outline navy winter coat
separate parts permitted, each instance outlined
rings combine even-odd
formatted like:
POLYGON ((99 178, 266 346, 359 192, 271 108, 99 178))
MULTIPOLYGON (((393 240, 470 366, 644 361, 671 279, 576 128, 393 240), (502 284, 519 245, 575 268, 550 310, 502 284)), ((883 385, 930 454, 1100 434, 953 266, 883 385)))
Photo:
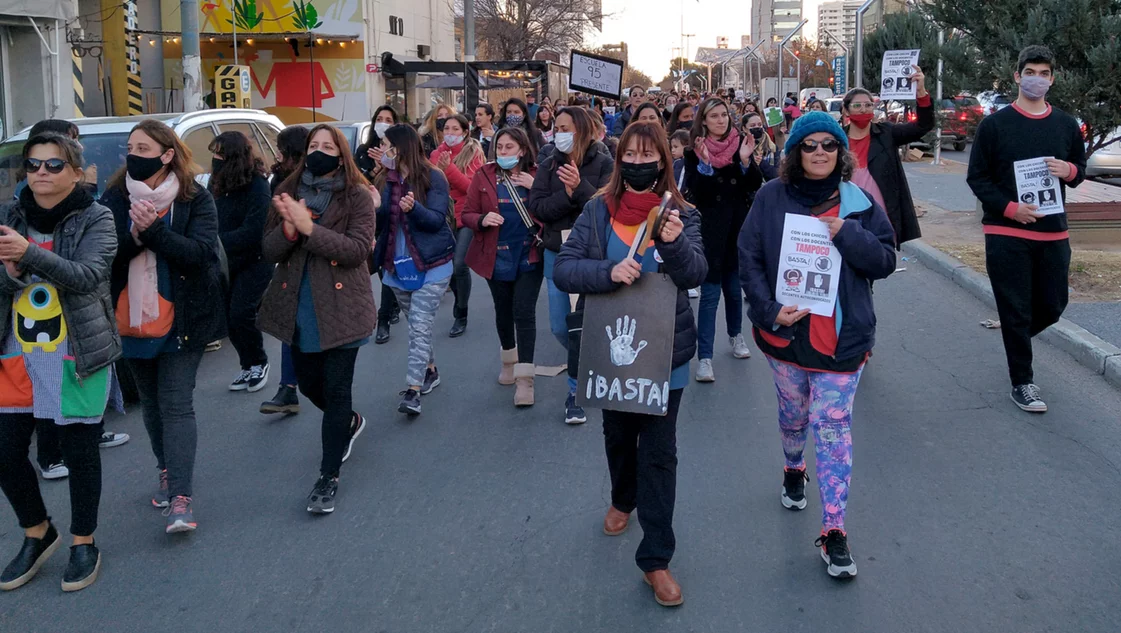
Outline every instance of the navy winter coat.
POLYGON ((579 169, 581 180, 570 198, 557 173, 560 165, 570 161, 569 156, 555 149, 551 155, 540 162, 529 197, 528 209, 535 219, 544 226, 541 236, 545 248, 557 253, 561 247, 562 231, 570 229, 586 204, 610 179, 614 164, 601 142, 594 142, 587 150, 579 169))
MULTIPOLYGON (((895 233, 886 213, 873 201, 872 196, 851 183, 842 183, 840 216, 846 221, 832 241, 842 256, 836 317, 838 340, 835 357, 845 359, 863 355, 874 347, 876 322, 872 293, 872 281, 885 278, 896 270, 895 233)), ((779 259, 786 214, 810 215, 810 209, 795 201, 788 195, 785 182, 777 180, 768 183, 756 194, 755 201, 739 236, 739 266, 741 283, 750 305, 748 315, 753 324, 762 330, 788 340, 792 339, 794 328, 781 326, 774 330, 781 306, 775 299, 775 289, 780 264, 779 259)))
MULTIPOLYGON (((430 188, 423 204, 417 201, 411 211, 403 214, 405 219, 404 230, 414 250, 409 251, 415 259, 419 258, 418 269, 427 270, 451 260, 455 249, 455 238, 448 223, 449 211, 449 185, 444 173, 434 167, 430 172, 430 188)), ((376 266, 381 267, 385 260, 385 250, 390 239, 391 194, 392 184, 387 182, 381 192, 381 203, 376 216, 376 243, 373 256, 376 266)))
MULTIPOLYGON (((606 202, 601 195, 587 203, 574 225, 556 260, 553 274, 556 286, 564 292, 584 294, 613 292, 623 285, 611 280, 611 270, 619 261, 608 259, 606 254, 610 225, 610 219, 606 202)), ((660 267, 661 271, 668 274, 678 288, 672 367, 687 364, 696 352, 697 342, 696 326, 687 291, 700 285, 708 272, 701 241, 699 216, 694 209, 680 210, 685 229, 675 242, 665 243, 656 238, 655 245, 664 262, 660 267)), ((583 296, 577 306, 578 311, 583 309, 583 296)))

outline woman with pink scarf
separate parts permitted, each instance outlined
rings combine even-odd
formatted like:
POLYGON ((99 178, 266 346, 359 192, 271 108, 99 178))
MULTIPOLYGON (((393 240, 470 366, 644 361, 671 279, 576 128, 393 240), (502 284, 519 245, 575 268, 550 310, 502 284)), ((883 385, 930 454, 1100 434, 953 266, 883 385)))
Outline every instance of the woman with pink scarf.
POLYGON ((214 298, 225 294, 219 260, 218 218, 213 197, 193 180, 191 154, 169 126, 154 120, 143 120, 134 127, 128 138, 126 164, 109 182, 101 203, 113 210, 119 244, 111 281, 112 298, 125 358, 136 379, 147 430, 158 469, 158 488, 150 503, 165 510, 167 533, 193 531, 197 526, 192 509, 192 483, 197 437, 193 398, 196 375, 206 344, 227 336, 224 310, 214 310, 214 298))
POLYGON ((756 143, 751 135, 742 135, 732 124, 727 103, 721 98, 713 97, 705 100, 699 106, 690 134, 690 145, 684 152, 684 183, 686 199, 700 211, 701 230, 708 269, 706 280, 702 286, 698 309, 698 365, 696 380, 700 382, 713 382, 715 378, 712 361, 716 329, 716 317, 722 293, 724 297, 727 331, 734 358, 750 358, 750 350, 742 333, 743 311, 738 275, 738 256, 737 239, 756 192, 763 184, 763 176, 752 156, 756 143))

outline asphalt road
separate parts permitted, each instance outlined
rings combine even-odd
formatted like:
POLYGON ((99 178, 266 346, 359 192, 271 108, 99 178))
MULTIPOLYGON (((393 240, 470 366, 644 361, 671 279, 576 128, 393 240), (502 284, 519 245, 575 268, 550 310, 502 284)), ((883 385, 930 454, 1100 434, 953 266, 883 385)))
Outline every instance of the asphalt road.
MULTIPOLYGON (((66 550, 55 555, 30 585, 0 597, 0 630, 6 633, 204 631, 458 632, 631 631, 702 632, 1113 632, 1121 630, 1121 534, 1117 508, 1121 506, 1121 393, 1053 347, 1037 345, 1037 376, 1053 412, 1033 418, 1009 402, 999 334, 977 326, 990 311, 937 274, 908 261, 908 270, 876 285, 880 341, 857 396, 854 475, 847 524, 860 575, 850 583, 828 579, 812 542, 820 530, 820 503, 813 494, 807 512, 793 513, 779 505, 782 461, 771 377, 763 358, 735 361, 723 336, 718 342, 715 385, 688 385, 679 422, 678 552, 671 567, 685 590, 685 606, 671 611, 656 605, 632 558, 641 533, 636 523, 623 537, 607 538, 600 529, 609 494, 598 414, 584 427, 562 424, 563 378, 538 379, 537 407, 514 411, 511 388, 495 384, 498 346, 485 285, 477 283, 468 335, 449 341, 450 295, 441 311, 436 352, 444 383, 424 401, 425 413, 413 422, 396 413, 397 392, 403 387, 406 337, 399 326, 389 344, 361 350, 355 403, 371 421, 343 472, 336 514, 316 519, 303 510, 319 461, 319 416, 313 409, 288 419, 260 416, 256 406, 272 389, 253 395, 227 393, 235 362, 230 346, 204 359, 196 399, 201 427, 195 496, 197 533, 167 537, 161 515, 148 504, 156 470, 137 411, 110 426, 133 434, 132 443, 103 452, 105 486, 98 542, 105 556, 100 581, 76 595, 59 591, 66 550)), ((0 504, 0 554, 5 562, 16 550, 22 535, 7 504, 0 504)), ((48 481, 42 486, 59 527, 68 526, 67 485, 48 481)), ((544 356, 560 357, 547 334, 543 295, 538 317, 544 356)))

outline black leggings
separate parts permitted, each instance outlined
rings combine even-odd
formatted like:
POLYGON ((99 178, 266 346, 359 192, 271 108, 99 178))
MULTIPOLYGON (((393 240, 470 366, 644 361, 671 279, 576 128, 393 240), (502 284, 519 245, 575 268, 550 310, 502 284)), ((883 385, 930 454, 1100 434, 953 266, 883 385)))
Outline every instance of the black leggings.
MULTIPOLYGON (((32 435, 36 427, 36 419, 29 413, 0 413, 0 486, 15 512, 21 528, 28 529, 50 519, 40 491, 36 471, 29 458, 29 451, 32 435)), ((68 479, 71 509, 71 534, 77 536, 90 536, 96 531, 101 490, 101 463, 99 450, 100 426, 96 424, 71 424, 56 426, 64 459, 70 472, 68 479)))
POLYGON ((502 350, 518 349, 518 363, 534 363, 536 328, 536 306, 543 279, 543 269, 538 266, 531 271, 520 273, 514 281, 487 280, 490 288, 494 304, 496 326, 502 350))
POLYGON ((352 387, 358 348, 336 349, 312 353, 301 352, 297 347, 292 347, 291 351, 300 390, 323 414, 321 433, 322 450, 321 475, 335 477, 339 475, 343 455, 350 438, 351 423, 354 415, 352 407, 352 387))

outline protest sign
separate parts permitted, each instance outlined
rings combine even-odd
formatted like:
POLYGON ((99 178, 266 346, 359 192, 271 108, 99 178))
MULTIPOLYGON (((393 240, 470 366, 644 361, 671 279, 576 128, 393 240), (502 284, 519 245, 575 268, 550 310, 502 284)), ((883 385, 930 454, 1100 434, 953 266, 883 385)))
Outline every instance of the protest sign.
POLYGON ((782 110, 776 107, 770 107, 764 109, 767 125, 769 127, 775 127, 781 125, 784 120, 784 116, 782 110))
POLYGON ((615 115, 616 113, 616 107, 614 106, 604 106, 603 110, 605 114, 610 115, 615 115))
POLYGON ((1059 214, 1065 211, 1058 178, 1050 173, 1045 156, 1033 159, 1014 161, 1014 168, 1018 198, 1021 203, 1038 205, 1037 213, 1045 215, 1059 214))
POLYGON ((890 100, 894 99, 911 100, 916 99, 917 87, 911 79, 914 72, 913 66, 918 65, 920 50, 894 50, 884 52, 882 64, 880 98, 882 100, 890 100))
POLYGON ((594 54, 572 50, 570 58, 570 76, 569 89, 607 98, 619 99, 622 88, 622 78, 624 63, 619 60, 594 54))
POLYGON ((796 306, 800 309, 809 309, 812 314, 828 317, 833 315, 840 275, 841 255, 830 239, 828 225, 813 217, 787 213, 785 218, 782 243, 780 249, 779 272, 776 283, 776 300, 784 306, 796 306))
POLYGON ((580 349, 577 396, 579 404, 585 407, 663 416, 668 408, 677 296, 678 290, 669 277, 661 273, 644 273, 635 283, 606 294, 590 294, 585 296, 583 326, 580 349))

